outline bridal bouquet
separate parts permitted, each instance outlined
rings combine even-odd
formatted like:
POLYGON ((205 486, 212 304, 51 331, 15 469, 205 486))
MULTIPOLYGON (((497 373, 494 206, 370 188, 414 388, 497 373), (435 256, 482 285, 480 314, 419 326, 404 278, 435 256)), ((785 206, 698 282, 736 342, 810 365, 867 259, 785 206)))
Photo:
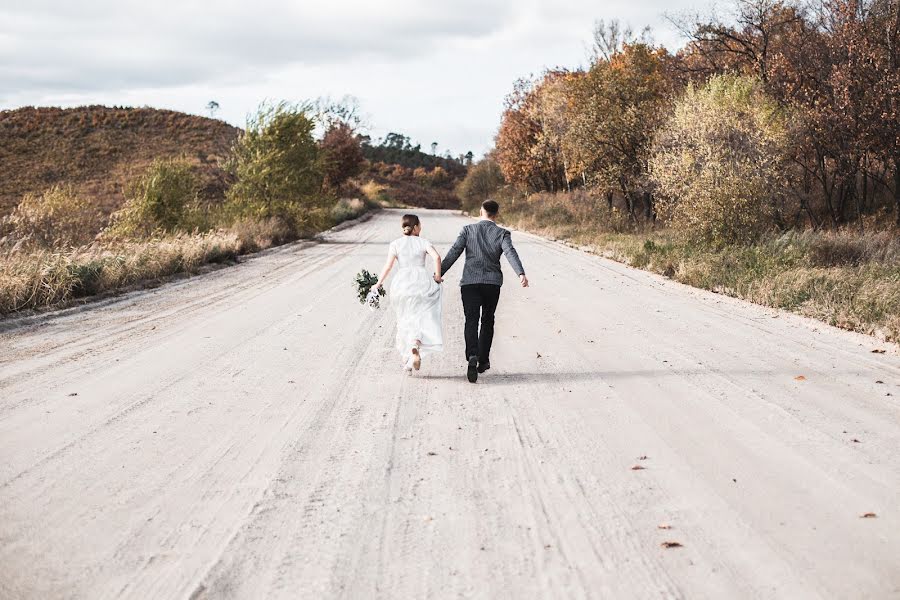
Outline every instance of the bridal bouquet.
POLYGON ((372 289, 379 279, 375 276, 363 268, 356 276, 355 281, 359 302, 373 309, 379 308, 381 297, 385 295, 384 289, 380 288, 376 290, 372 289))

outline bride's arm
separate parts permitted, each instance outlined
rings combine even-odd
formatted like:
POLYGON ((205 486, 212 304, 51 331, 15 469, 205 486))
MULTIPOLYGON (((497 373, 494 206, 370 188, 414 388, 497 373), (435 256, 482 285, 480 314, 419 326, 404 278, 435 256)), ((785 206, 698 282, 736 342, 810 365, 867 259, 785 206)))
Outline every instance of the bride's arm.
POLYGON ((437 283, 441 283, 443 280, 441 276, 442 268, 442 260, 440 255, 433 246, 428 246, 427 253, 433 258, 435 266, 434 278, 437 283))
POLYGON ((393 253, 390 253, 377 282, 373 287, 373 290, 383 286, 383 283, 392 269, 393 266, 397 258, 393 253))

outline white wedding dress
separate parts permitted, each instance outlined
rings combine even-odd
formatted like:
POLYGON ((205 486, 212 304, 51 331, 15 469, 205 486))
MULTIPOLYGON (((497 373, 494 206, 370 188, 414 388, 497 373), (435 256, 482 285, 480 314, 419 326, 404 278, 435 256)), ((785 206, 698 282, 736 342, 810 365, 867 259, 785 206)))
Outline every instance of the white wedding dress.
POLYGON ((433 245, 428 241, 420 237, 411 235, 402 237, 390 243, 389 256, 397 256, 397 263, 390 287, 388 298, 395 310, 397 321, 396 348, 404 359, 410 356, 411 349, 416 346, 416 341, 420 342, 420 354, 424 355, 441 351, 443 347, 442 340, 442 302, 441 285, 435 282, 433 268, 426 266, 427 250, 433 245))

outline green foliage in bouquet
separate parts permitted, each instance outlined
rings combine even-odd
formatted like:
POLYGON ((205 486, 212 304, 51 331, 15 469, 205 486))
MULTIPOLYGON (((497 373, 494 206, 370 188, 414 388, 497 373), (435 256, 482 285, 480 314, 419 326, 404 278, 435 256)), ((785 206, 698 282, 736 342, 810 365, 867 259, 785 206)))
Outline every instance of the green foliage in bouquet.
MULTIPOLYGON (((366 304, 367 297, 372 287, 376 284, 378 280, 377 276, 364 269, 355 276, 355 284, 357 288, 358 297, 360 304, 366 304)), ((383 288, 378 289, 379 296, 384 296, 385 292, 383 288)))

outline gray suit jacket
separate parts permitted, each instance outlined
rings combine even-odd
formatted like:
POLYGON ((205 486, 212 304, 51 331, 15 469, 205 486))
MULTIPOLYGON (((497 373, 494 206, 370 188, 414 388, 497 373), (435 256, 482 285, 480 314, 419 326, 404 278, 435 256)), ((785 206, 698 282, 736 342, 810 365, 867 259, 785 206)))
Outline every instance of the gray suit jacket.
POLYGON ((500 257, 503 253, 517 275, 524 275, 524 269, 511 240, 511 235, 509 231, 500 227, 490 220, 484 219, 476 223, 464 226, 457 239, 444 258, 442 264, 442 274, 449 270, 464 250, 466 254, 463 275, 459 285, 481 284, 502 285, 503 279, 500 263, 500 257))

